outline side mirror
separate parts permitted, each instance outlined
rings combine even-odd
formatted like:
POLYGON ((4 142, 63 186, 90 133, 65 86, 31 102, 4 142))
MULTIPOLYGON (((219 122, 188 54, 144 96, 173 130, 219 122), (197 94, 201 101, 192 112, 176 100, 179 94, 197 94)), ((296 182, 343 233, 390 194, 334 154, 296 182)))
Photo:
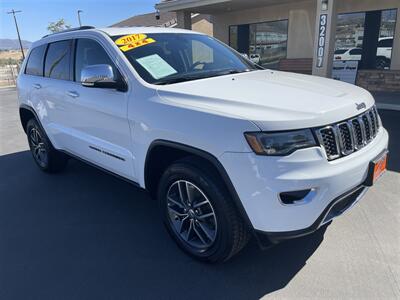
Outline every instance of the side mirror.
POLYGON ((126 91, 126 84, 122 80, 116 81, 114 75, 113 69, 110 65, 104 64, 98 64, 96 65, 92 65, 84 67, 81 71, 81 84, 86 87, 104 88, 115 89, 122 91, 126 91))

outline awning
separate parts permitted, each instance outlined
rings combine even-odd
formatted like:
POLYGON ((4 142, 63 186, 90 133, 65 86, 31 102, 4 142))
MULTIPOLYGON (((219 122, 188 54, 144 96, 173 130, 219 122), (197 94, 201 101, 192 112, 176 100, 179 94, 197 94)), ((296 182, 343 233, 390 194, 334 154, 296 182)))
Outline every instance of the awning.
POLYGON ((199 13, 210 14, 228 12, 267 6, 287 3, 294 2, 298 2, 295 0, 245 0, 247 1, 239 0, 166 0, 156 4, 156 8, 162 12, 171 11, 187 11, 199 13))

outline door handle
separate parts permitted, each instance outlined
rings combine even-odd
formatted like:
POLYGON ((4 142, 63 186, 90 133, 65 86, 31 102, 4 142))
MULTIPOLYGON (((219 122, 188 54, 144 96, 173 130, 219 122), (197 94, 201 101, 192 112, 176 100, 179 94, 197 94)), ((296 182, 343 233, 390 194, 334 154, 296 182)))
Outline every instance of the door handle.
POLYGON ((41 85, 36 83, 37 84, 33 84, 33 87, 37 89, 40 89, 42 86, 41 85))
POLYGON ((79 94, 75 91, 69 91, 68 90, 67 95, 73 98, 75 98, 79 97, 79 94))

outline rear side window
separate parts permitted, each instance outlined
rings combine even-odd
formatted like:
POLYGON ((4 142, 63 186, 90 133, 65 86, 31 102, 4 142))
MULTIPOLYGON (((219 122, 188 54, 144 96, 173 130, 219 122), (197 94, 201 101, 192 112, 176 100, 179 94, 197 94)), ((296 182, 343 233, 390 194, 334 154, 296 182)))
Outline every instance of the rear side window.
POLYGON ((393 39, 384 39, 378 42, 378 47, 392 48, 393 46, 393 39))
POLYGON ((362 55, 362 49, 355 48, 357 49, 354 49, 350 51, 350 55, 362 55))
POLYGON ((89 39, 78 39, 76 47, 75 70, 75 81, 80 81, 81 76, 81 72, 84 67, 94 65, 101 64, 105 64, 110 65, 113 69, 115 80, 120 76, 118 71, 114 64, 106 52, 101 45, 97 42, 93 40, 89 39))
POLYGON ((62 41, 49 44, 49 46, 46 57, 45 64, 45 77, 48 77, 56 79, 65 80, 71 80, 70 64, 71 58, 71 39, 66 41, 62 41))
POLYGON ((27 63, 25 71, 25 74, 39 76, 43 76, 43 69, 44 55, 46 48, 46 44, 39 46, 31 50, 27 63))

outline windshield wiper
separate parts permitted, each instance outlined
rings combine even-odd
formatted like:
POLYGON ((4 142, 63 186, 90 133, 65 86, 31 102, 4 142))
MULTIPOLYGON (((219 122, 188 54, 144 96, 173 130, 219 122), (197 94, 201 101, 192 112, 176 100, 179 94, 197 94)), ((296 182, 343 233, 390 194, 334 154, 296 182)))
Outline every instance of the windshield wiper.
POLYGON ((213 72, 209 72, 197 74, 188 75, 174 76, 168 77, 154 82, 153 84, 159 85, 163 85, 176 83, 190 81, 194 80, 207 78, 221 76, 226 75, 235 74, 252 71, 251 69, 240 70, 234 69, 224 69, 226 70, 221 70, 213 72))

